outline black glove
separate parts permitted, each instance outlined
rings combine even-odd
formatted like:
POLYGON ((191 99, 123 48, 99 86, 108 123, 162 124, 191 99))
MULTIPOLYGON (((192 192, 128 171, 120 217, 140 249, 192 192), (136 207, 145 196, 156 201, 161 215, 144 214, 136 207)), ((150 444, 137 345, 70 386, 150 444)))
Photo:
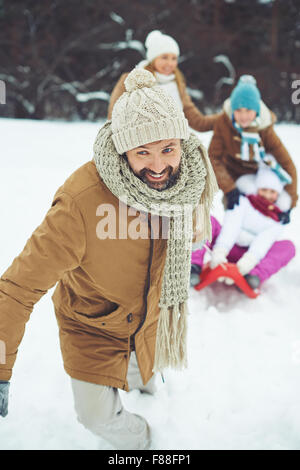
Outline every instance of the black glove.
POLYGON ((191 270, 190 281, 190 285, 193 286, 197 285, 200 281, 200 280, 199 276, 202 270, 202 267, 199 265, 195 264, 191 264, 191 270))
POLYGON ((0 416, 1 416, 5 417, 8 413, 8 402, 9 382, 0 382, 0 416))
POLYGON ((191 264, 191 274, 197 274, 199 275, 201 273, 202 269, 203 268, 199 265, 195 264, 191 264))
POLYGON ((238 188, 234 188, 234 189, 227 193, 226 192, 227 208, 229 210, 233 209, 235 205, 239 205, 239 199, 242 194, 239 190, 238 188))
POLYGON ((280 223, 284 225, 290 223, 290 215, 291 209, 285 212, 282 212, 278 214, 280 222, 280 223))

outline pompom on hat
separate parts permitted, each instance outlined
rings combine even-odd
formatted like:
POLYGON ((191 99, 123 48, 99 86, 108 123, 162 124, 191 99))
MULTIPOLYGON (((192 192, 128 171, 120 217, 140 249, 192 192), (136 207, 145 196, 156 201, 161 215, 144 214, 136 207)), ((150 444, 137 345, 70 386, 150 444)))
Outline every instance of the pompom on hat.
POLYGON ((120 155, 127 151, 152 142, 167 139, 189 139, 189 129, 187 120, 182 111, 177 105, 171 96, 166 93, 161 87, 157 85, 154 75, 150 72, 144 69, 135 68, 127 77, 124 83, 126 91, 122 94, 113 107, 111 123, 112 135, 112 139, 117 151, 120 155))
POLYGON ((150 32, 147 37, 145 41, 146 51, 146 57, 148 62, 151 62, 158 56, 165 53, 174 53, 177 57, 181 53, 177 42, 170 36, 162 33, 158 30, 153 30, 155 31, 150 32))
POLYGON ((261 95, 256 85, 256 81, 254 77, 250 75, 244 75, 240 77, 237 86, 233 90, 230 97, 232 111, 242 108, 247 108, 247 109, 256 111, 258 117, 260 113, 260 107, 261 95))

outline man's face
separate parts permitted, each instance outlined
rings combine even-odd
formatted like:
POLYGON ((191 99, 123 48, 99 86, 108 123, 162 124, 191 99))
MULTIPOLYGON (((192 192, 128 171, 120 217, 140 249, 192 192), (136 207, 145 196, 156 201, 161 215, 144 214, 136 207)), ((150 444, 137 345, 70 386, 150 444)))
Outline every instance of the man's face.
POLYGON ((242 128, 246 128, 250 126, 256 116, 256 111, 245 108, 241 108, 234 111, 234 116, 235 120, 242 128))
POLYGON ((147 144, 128 151, 126 153, 129 165, 136 176, 151 188, 161 191, 170 187, 175 183, 178 176, 181 157, 181 148, 180 139, 167 139, 147 144))

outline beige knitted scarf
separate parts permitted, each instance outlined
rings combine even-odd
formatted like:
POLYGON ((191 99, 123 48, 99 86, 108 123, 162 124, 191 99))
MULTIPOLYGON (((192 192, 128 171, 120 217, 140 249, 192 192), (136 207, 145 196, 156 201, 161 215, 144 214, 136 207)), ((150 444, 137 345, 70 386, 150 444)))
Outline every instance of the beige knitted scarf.
POLYGON ((210 210, 214 194, 218 189, 215 177, 206 150, 195 136, 191 135, 188 140, 183 140, 181 146, 182 150, 179 176, 174 185, 167 189, 160 191, 150 188, 133 173, 126 159, 121 157, 116 150, 111 137, 112 133, 109 120, 98 133, 94 146, 94 160, 98 171, 102 179, 110 191, 120 200, 139 211, 142 210, 152 214, 168 217, 169 221, 169 227, 166 259, 159 305, 160 313, 157 332, 154 371, 162 371, 165 367, 184 368, 187 364, 186 338, 187 328, 187 302, 189 287, 192 241, 198 241, 211 238, 210 210))

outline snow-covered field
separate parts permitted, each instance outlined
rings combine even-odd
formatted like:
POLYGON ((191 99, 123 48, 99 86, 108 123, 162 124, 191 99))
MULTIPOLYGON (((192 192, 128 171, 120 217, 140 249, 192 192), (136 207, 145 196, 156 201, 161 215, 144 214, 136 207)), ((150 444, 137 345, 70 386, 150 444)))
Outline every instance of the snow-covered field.
MULTIPOLYGON (((139 391, 121 392, 125 406, 130 410, 145 415, 153 429, 153 449, 300 449, 300 311, 299 306, 300 260, 297 256, 286 268, 268 281, 263 287, 261 296, 255 300, 248 299, 233 288, 217 285, 200 292, 191 291, 188 346, 190 367, 184 372, 165 372, 165 384, 157 377, 158 392, 153 396, 142 395, 139 391)), ((4 271, 21 250, 34 229, 42 220, 51 203, 55 191, 73 171, 92 157, 92 146, 100 124, 86 123, 40 122, 0 119, 0 213, 1 219, 0 242, 0 274, 4 271)), ((100 446, 96 438, 76 421, 69 378, 64 371, 59 347, 58 330, 53 310, 50 291, 36 306, 28 324, 11 380, 9 411, 7 418, 0 418, 0 449, 96 449, 100 446)), ((289 150, 300 172, 299 132, 300 126, 280 124, 275 128, 289 150)), ((292 214, 292 223, 286 227, 286 234, 300 249, 300 211, 297 207, 292 214)), ((219 195, 215 200, 214 214, 221 219, 223 212, 219 195)), ((200 135, 205 144, 209 143, 211 132, 200 135)))

